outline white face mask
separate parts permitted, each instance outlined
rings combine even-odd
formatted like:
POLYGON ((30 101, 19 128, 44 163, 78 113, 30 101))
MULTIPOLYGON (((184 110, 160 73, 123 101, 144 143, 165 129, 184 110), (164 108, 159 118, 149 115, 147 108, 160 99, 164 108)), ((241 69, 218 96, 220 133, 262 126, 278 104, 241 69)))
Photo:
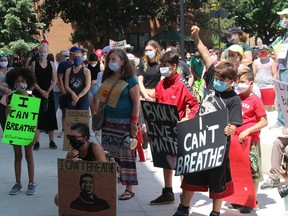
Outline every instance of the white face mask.
POLYGON ((147 51, 146 50, 145 55, 150 59, 154 58, 156 53, 155 52, 154 50, 149 50, 151 51, 147 51))
POLYGON ((246 92, 250 86, 249 84, 243 83, 238 83, 235 88, 235 92, 238 94, 240 94, 246 92))
POLYGON ((166 77, 170 77, 172 73, 172 70, 171 72, 170 67, 160 67, 160 72, 162 76, 166 77))
POLYGON ((1 62, 0 63, 0 67, 5 68, 8 66, 8 62, 4 61, 3 61, 1 62))
POLYGON ((95 64, 91 64, 91 67, 95 67, 97 65, 95 64))

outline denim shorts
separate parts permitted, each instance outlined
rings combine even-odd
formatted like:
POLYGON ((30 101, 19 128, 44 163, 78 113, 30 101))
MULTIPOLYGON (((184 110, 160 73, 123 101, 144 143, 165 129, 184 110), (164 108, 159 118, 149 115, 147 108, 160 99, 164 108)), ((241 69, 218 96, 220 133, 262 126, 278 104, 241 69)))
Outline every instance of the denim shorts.
POLYGON ((89 91, 89 98, 94 97, 95 97, 100 87, 98 83, 94 83, 91 87, 89 91))

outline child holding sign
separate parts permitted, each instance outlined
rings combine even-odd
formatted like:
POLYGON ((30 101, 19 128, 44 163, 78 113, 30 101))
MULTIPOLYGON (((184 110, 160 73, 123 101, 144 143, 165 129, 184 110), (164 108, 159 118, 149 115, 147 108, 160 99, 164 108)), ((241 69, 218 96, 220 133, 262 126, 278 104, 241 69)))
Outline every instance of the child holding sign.
POLYGON ((191 33, 199 51, 203 57, 207 70, 204 75, 204 79, 206 83, 206 94, 201 105, 199 114, 203 115, 228 108, 228 123, 223 132, 227 136, 226 149, 222 165, 208 170, 201 171, 194 173, 185 174, 181 187, 183 191, 181 198, 181 202, 174 216, 188 216, 190 203, 195 191, 209 191, 209 196, 213 201, 213 209, 210 214, 210 216, 219 216, 223 198, 230 195, 234 192, 230 171, 228 153, 229 153, 230 137, 234 132, 237 125, 242 125, 241 107, 241 103, 240 99, 234 91, 232 87, 233 81, 236 81, 237 75, 237 68, 230 62, 219 63, 215 68, 214 66, 209 52, 202 42, 199 36, 200 27, 194 26, 191 29, 191 33))
MULTIPOLYGON (((167 104, 176 105, 179 113, 180 120, 188 119, 192 119, 195 115, 199 107, 198 101, 191 92, 192 92, 191 86, 189 85, 187 81, 178 74, 177 71, 179 60, 179 54, 175 50, 171 50, 165 52, 160 59, 161 65, 160 69, 161 75, 165 77, 164 79, 160 81, 156 87, 155 92, 157 102, 167 104), (186 111, 187 105, 190 111, 189 115, 186 118, 186 111)), ((162 190, 162 194, 156 199, 151 201, 149 205, 169 204, 174 202, 174 194, 172 188, 172 184, 173 170, 164 168, 163 171, 165 186, 162 190)))
MULTIPOLYGON (((33 96, 28 94, 27 90, 31 89, 35 83, 35 79, 31 71, 27 68, 16 68, 7 73, 6 80, 8 87, 14 91, 13 95, 14 94, 18 94, 28 96, 33 96)), ((13 145, 14 155, 14 164, 16 183, 10 191, 10 195, 15 195, 19 194, 22 190, 21 177, 21 172, 22 150, 22 145, 13 145)), ((25 157, 27 162, 28 174, 29 182, 27 191, 27 195, 31 195, 35 194, 36 190, 36 185, 34 182, 34 171, 33 146, 33 141, 29 145, 25 146, 25 157)), ((7 103, 6 114, 10 113, 10 105, 12 94, 7 97, 7 103)))

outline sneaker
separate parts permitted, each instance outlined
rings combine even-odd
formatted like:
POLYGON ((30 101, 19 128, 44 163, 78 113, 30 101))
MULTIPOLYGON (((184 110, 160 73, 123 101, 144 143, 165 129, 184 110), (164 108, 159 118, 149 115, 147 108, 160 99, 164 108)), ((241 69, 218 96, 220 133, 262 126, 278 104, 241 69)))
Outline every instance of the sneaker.
POLYGON ((38 151, 40 146, 40 143, 39 142, 35 142, 33 149, 33 150, 38 151))
POLYGON ((228 209, 239 209, 243 207, 242 205, 232 203, 228 203, 230 204, 227 204, 228 209))
POLYGON ((189 210, 187 210, 183 209, 182 205, 180 203, 179 205, 176 212, 173 216, 187 216, 191 215, 189 214, 189 210))
POLYGON ((16 183, 12 188, 10 192, 10 195, 16 195, 20 193, 23 189, 22 185, 18 183, 16 183))
POLYGON ((220 212, 218 212, 212 211, 209 216, 220 216, 220 212))
POLYGON ((174 195, 174 193, 168 192, 164 189, 162 189, 162 195, 157 198, 156 199, 151 201, 150 204, 150 205, 154 205, 169 204, 173 204, 175 200, 174 195))
POLYGON ((27 191, 27 195, 34 195, 36 192, 36 186, 38 186, 34 183, 29 183, 27 191))
POLYGON ((54 141, 50 141, 49 146, 50 149, 57 149, 57 146, 54 141))
POLYGON ((266 189, 270 189, 276 187, 278 187, 280 183, 280 179, 276 179, 276 180, 269 178, 259 187, 263 190, 266 189))
POLYGON ((59 138, 63 138, 64 136, 64 130, 63 130, 60 132, 59 133, 57 137, 59 138))

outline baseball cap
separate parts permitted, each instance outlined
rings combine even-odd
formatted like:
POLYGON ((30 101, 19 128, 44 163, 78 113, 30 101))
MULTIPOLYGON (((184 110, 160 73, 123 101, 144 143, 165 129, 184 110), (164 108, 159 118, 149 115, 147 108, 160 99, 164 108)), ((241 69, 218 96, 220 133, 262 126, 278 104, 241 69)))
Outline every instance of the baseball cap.
POLYGON ((288 8, 286 8, 281 11, 276 13, 279 15, 283 15, 287 14, 288 16, 288 8))
POLYGON ((244 32, 238 27, 233 27, 229 28, 226 34, 241 34, 244 32))
POLYGON ((236 52, 243 56, 243 52, 244 54, 243 49, 241 46, 234 44, 235 45, 231 45, 228 49, 229 51, 236 52))
POLYGON ((111 49, 111 47, 109 46, 105 46, 102 50, 103 55, 104 54, 108 53, 111 49))
POLYGON ((100 59, 103 55, 102 49, 97 49, 95 52, 95 53, 100 59))
POLYGON ((264 45, 259 46, 259 50, 268 50, 269 49, 267 45, 263 44, 264 45))
POLYGON ((71 47, 69 51, 71 52, 69 53, 72 53, 78 50, 82 50, 77 46, 72 46, 74 47, 71 47))

